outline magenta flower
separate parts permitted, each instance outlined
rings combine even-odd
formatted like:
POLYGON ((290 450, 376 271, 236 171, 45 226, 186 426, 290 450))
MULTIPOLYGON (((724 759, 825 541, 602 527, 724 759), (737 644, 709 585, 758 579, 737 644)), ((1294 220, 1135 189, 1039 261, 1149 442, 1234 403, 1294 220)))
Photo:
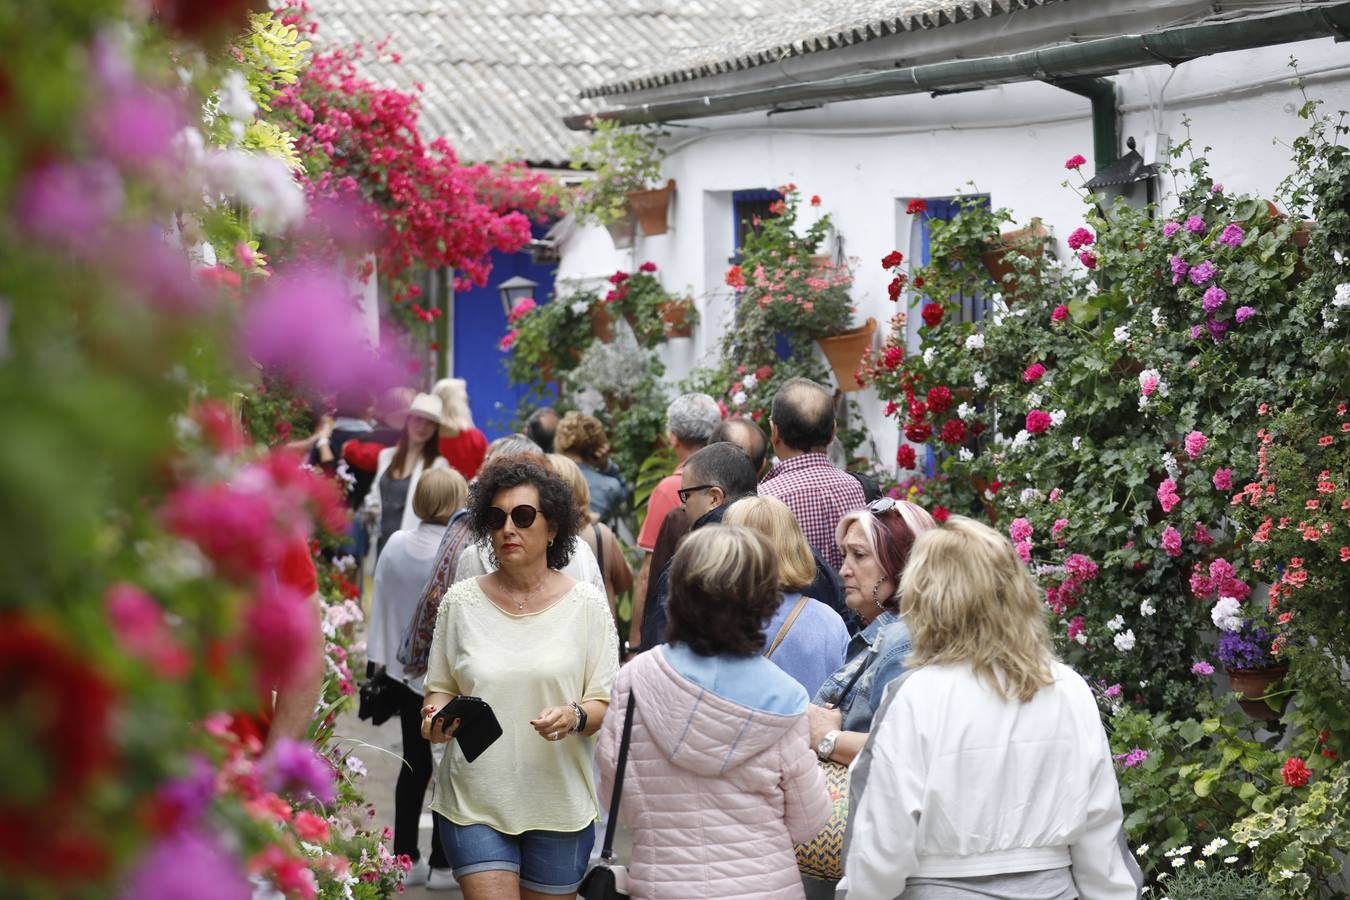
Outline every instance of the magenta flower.
POLYGON ((27 175, 19 186, 15 214, 19 223, 35 237, 53 244, 69 252, 88 252, 122 205, 123 193, 117 173, 111 166, 96 163, 78 164, 57 163, 46 166, 27 175))
POLYGON ((1067 239, 1067 244, 1071 250, 1078 250, 1083 247, 1095 243, 1095 237, 1094 233, 1085 227, 1080 226, 1070 233, 1067 239))
POLYGON ((259 768, 263 774, 264 785, 270 790, 279 793, 311 794, 322 803, 331 803, 335 798, 334 773, 330 765, 316 755, 312 745, 281 737, 259 762, 259 768))
POLYGON ((1170 513, 1175 506, 1181 501, 1176 492, 1176 484, 1173 479, 1169 478, 1163 481, 1156 490, 1156 496, 1165 513, 1170 513))
POLYGON ((1192 340, 1196 340, 1204 334, 1204 327, 1201 325, 1192 325, 1189 332, 1190 338, 1192 340))
POLYGON ((1206 224, 1200 216, 1196 215, 1192 215, 1185 220, 1184 226, 1186 230, 1192 233, 1200 233, 1206 231, 1206 224))
POLYGON ((1235 313, 1235 319, 1237 323, 1242 324, 1254 315, 1256 311, 1252 306, 1239 306, 1235 313))
POLYGON ((1202 299, 1202 308, 1207 313, 1212 313, 1222 306, 1227 299, 1227 295, 1225 291, 1216 285, 1212 285, 1205 292, 1202 299))
POLYGON ((1233 473, 1231 468, 1217 468, 1212 475, 1212 482, 1216 490, 1225 491, 1231 490, 1233 483, 1233 473))
POLYGON ((1051 534, 1052 538, 1058 538, 1061 532, 1070 524, 1070 520, 1066 518, 1058 518, 1052 523, 1051 534))
POLYGON ((1118 698, 1122 693, 1122 687, 1118 682, 1104 688, 1103 693, 1105 697, 1112 699, 1118 698))
POLYGON ((1096 578, 1099 570, 1097 564, 1092 559, 1081 553, 1074 553, 1065 558, 1064 564, 1066 571, 1070 576, 1079 581, 1090 581, 1096 578))
POLYGON ((1208 444, 1208 439, 1202 432, 1196 431, 1190 431, 1184 438, 1183 442, 1185 451, 1190 459, 1194 460, 1198 458, 1208 444))
POLYGON ((1127 753, 1115 756, 1114 759, 1126 769, 1134 767, 1143 763, 1149 756, 1148 751, 1136 747, 1127 753))
POLYGON ((1052 311, 1051 315, 1052 321, 1058 322, 1067 319, 1069 315, 1069 308, 1065 305, 1062 304, 1055 307, 1052 311))
POLYGON ((1018 517, 1011 522, 1009 530, 1011 539, 1015 542, 1027 541, 1032 536, 1034 529, 1029 520, 1024 517, 1018 517))
POLYGON ((1192 674, 1204 676, 1208 676, 1213 674, 1215 670, 1212 664, 1206 661, 1200 660, 1194 663, 1190 670, 1192 674))
POLYGON ((184 127, 186 120, 181 108, 171 97, 163 93, 143 88, 131 88, 116 92, 95 105, 91 130, 95 144, 100 153, 128 170, 147 171, 171 156, 173 137, 184 127))
POLYGON ((1174 527, 1169 525, 1164 530, 1161 537, 1161 546, 1169 557, 1176 557, 1181 554, 1182 546, 1182 537, 1179 531, 1174 527))
POLYGON ((313 673, 319 657, 315 617, 307 598, 299 591, 275 581, 265 582, 261 592, 245 613, 246 639, 259 683, 268 688, 298 683, 313 673))
POLYGON ((1081 250, 1078 255, 1080 262, 1088 269, 1095 269, 1098 263, 1098 259, 1095 254, 1087 250, 1081 250))
POLYGON ((1215 343, 1221 341, 1229 326, 1228 321, 1219 320, 1211 317, 1206 320, 1205 325, 1215 343))
POLYGON ((1164 224, 1162 229, 1164 236, 1169 238, 1173 236, 1181 229, 1181 225, 1174 221, 1169 221, 1164 224))
POLYGON ((1077 169, 1085 164, 1086 160, 1084 156, 1080 154, 1074 154, 1065 161, 1065 168, 1069 170, 1077 169))
POLYGON ((1044 375, 1046 370, 1044 365, 1039 363, 1034 363, 1025 369, 1021 379, 1026 383, 1035 383, 1044 375))
POLYGON ((1079 634, 1083 633, 1085 626, 1085 621, 1083 616, 1074 616, 1067 624, 1066 632, 1068 639, 1075 640, 1079 634))
POLYGON ((1234 247, 1239 246, 1243 241, 1245 237, 1245 233, 1241 227, 1233 222, 1224 227, 1218 239, 1219 243, 1234 247))
POLYGON ((1170 260, 1170 269, 1173 276, 1172 281, 1173 285, 1179 284, 1181 280, 1189 271, 1190 267, 1187 261, 1178 255, 1173 255, 1170 260))
POLYGON ((526 297, 517 302, 510 310, 507 317, 507 322, 513 324, 518 321, 531 311, 536 308, 537 305, 534 299, 530 297, 526 297))
POLYGON ((130 655, 145 662, 159 675, 170 678, 180 677, 188 671, 191 661, 187 651, 174 640, 162 609, 147 593, 135 585, 119 582, 110 586, 105 594, 105 611, 115 636, 125 651, 130 655))
POLYGON ((1224 184, 1215 182, 1210 188, 1210 192, 1215 195, 1223 193, 1224 189, 1224 184))
POLYGON ((254 894, 239 863, 212 835, 194 830, 174 830, 150 846, 131 872, 121 896, 125 900, 177 900, 191 896, 197 900, 248 900, 254 894))
POLYGON ((1052 420, 1049 414, 1039 409, 1033 409, 1027 413, 1025 423, 1026 430, 1033 434, 1040 434, 1046 432, 1051 425, 1052 420))
POLYGON ((1189 280, 1196 286, 1203 286, 1213 279, 1219 273, 1217 268, 1209 259, 1191 268, 1189 272, 1189 280))

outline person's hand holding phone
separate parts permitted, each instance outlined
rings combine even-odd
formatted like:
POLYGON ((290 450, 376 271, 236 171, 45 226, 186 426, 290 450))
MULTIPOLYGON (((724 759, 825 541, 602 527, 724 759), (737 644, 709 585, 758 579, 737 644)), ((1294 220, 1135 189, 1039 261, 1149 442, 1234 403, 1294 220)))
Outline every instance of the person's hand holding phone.
POLYGON ((454 736, 460 725, 460 719, 449 721, 443 718, 437 720, 436 715, 439 710, 435 705, 422 706, 422 736, 432 743, 448 743, 454 736))

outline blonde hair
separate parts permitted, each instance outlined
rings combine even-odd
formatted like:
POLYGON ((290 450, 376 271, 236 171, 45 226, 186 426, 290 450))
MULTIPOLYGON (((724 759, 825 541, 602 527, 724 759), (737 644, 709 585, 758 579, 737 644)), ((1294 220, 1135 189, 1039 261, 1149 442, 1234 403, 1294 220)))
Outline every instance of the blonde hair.
POLYGON ((1006 536, 985 525, 963 516, 952 516, 942 528, 927 531, 916 541, 901 581, 902 613, 912 635, 913 647, 908 667, 964 663, 971 665, 978 677, 1005 698, 1028 702, 1040 688, 1053 682, 1051 666, 1055 659, 1037 585, 1006 536))
POLYGON ((753 496, 737 500, 727 510, 722 521, 726 525, 744 526, 761 534, 767 538, 777 557, 780 586, 786 591, 800 591, 810 586, 816 579, 816 563, 810 547, 798 523, 786 505, 778 498, 753 496))
POLYGON ((547 459, 555 474, 559 476, 568 487, 575 503, 583 518, 590 523, 598 519, 590 509, 590 488, 580 468, 573 460, 560 453, 547 454, 547 459))
POLYGON ((467 482, 461 473, 451 468, 443 469, 437 468, 424 472, 419 479, 412 501, 413 511, 421 521, 444 525, 452 514, 467 505, 468 491, 467 482))
POLYGON ((554 438, 554 447, 557 452, 575 456, 589 464, 603 465, 609 450, 609 444, 602 424, 596 417, 575 411, 565 414, 559 421, 554 438))
POLYGON ((451 437, 474 428, 465 379, 453 378, 445 378, 436 382, 431 391, 443 404, 443 423, 440 430, 441 435, 451 437))

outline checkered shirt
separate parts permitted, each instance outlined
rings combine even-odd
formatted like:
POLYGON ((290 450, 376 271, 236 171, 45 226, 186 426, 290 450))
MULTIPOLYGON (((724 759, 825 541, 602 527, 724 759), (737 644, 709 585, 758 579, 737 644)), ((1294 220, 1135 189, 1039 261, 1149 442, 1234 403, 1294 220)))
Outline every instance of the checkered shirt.
POLYGON ((808 542, 836 572, 844 559, 835 539, 835 531, 839 522, 846 513, 866 507, 866 500, 859 482, 851 475, 835 467, 823 453, 807 453, 777 462, 758 487, 758 495, 775 497, 785 503, 798 522, 808 542))

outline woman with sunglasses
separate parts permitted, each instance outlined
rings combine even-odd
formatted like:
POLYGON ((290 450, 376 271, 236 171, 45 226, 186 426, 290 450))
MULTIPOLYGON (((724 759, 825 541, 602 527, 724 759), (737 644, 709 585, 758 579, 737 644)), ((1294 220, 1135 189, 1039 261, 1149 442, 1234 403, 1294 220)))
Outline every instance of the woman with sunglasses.
MULTIPOLYGON (((905 660, 911 648, 910 632, 899 614, 899 583, 916 537, 937 525, 929 513, 915 504, 883 496, 865 509, 846 514, 837 525, 836 539, 845 559, 839 571, 844 584, 846 605, 860 616, 865 627, 850 640, 844 665, 825 680, 808 709, 811 745, 821 760, 849 765, 864 746, 885 687, 905 671, 905 660)), ((834 884, 806 877, 805 882, 808 899, 834 897, 834 884)))
POLYGON ((561 572, 574 550, 580 517, 567 484, 537 461, 505 456, 486 464, 471 488, 469 510, 475 533, 490 544, 496 570, 455 584, 440 602, 425 684, 422 731, 433 743, 452 741, 459 722, 433 726, 434 714, 457 695, 476 696, 490 704, 504 734, 471 764, 452 742, 438 768, 433 809, 445 818, 441 836, 455 876, 467 899, 573 897, 584 873, 594 839, 592 826, 598 815, 593 775, 593 734, 603 721, 617 669, 617 634, 604 592, 561 572))

